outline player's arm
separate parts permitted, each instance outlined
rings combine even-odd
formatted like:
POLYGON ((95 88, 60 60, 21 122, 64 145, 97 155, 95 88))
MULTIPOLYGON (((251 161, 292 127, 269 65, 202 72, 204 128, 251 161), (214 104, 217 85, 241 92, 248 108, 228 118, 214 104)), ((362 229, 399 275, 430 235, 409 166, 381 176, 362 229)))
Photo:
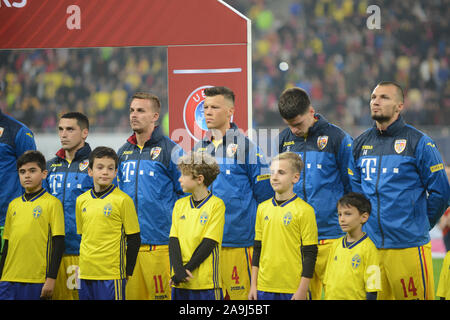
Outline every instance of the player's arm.
POLYGON ((427 212, 430 225, 430 230, 437 223, 449 204, 450 194, 450 188, 443 161, 439 152, 433 141, 425 135, 419 142, 415 152, 421 180, 426 189, 428 194, 427 201, 427 212))
POLYGON ((139 232, 131 234, 127 234, 127 240, 126 261, 126 275, 127 277, 131 277, 133 273, 137 258, 141 242, 140 232, 139 232))
POLYGON ((302 273, 300 282, 299 286, 296 291, 292 297, 292 300, 306 300, 309 284, 313 275, 316 261, 317 257, 318 249, 317 245, 306 245, 301 248, 303 260, 302 265, 302 273))
POLYGON ((52 251, 50 263, 45 282, 42 288, 41 293, 41 299, 48 299, 52 296, 54 289, 57 276, 61 261, 65 248, 64 239, 66 238, 62 235, 56 235, 52 237, 52 251))
POLYGON ((174 271, 174 275, 172 276, 171 281, 174 285, 178 285, 179 283, 184 281, 189 276, 184 266, 183 265, 181 251, 180 243, 178 238, 171 236, 169 239, 169 254, 170 264, 174 271))
POLYGON ((347 134, 342 140, 337 156, 337 162, 339 169, 342 181, 344 188, 344 192, 347 193, 351 191, 350 178, 349 179, 348 169, 350 160, 352 157, 352 145, 353 139, 347 134))
POLYGON ((248 298, 250 300, 257 300, 257 284, 259 268, 259 263, 262 245, 262 241, 256 240, 255 239, 253 248, 252 265, 251 280, 251 284, 249 293, 248 298))
POLYGON ((3 270, 7 255, 8 251, 8 242, 10 242, 6 239, 5 238, 3 246, 2 251, 0 262, 0 279, 2 275, 3 274, 3 270))
POLYGON ((255 198, 258 204, 274 196, 274 192, 270 184, 270 170, 269 165, 264 154, 260 148, 256 146, 253 147, 250 147, 247 157, 246 161, 247 173, 253 193, 254 198, 255 198))
POLYGON ((32 150, 36 150, 36 146, 33 133, 27 128, 26 127, 22 127, 18 132, 15 138, 15 142, 16 150, 15 148, 16 156, 17 158, 21 156, 25 151, 32 150))

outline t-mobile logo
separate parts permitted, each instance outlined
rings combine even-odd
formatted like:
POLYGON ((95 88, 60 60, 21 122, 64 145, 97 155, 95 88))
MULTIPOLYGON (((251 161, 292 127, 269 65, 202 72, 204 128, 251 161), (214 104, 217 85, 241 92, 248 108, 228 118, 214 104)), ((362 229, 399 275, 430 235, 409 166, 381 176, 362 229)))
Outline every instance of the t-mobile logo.
POLYGON ((136 164, 137 163, 133 161, 123 162, 123 173, 122 175, 124 179, 123 182, 131 182, 131 180, 129 178, 130 175, 134 175, 134 171, 136 164))
POLYGON ((361 164, 362 168, 362 172, 366 174, 366 176, 363 180, 370 181, 372 180, 370 176, 371 173, 375 173, 376 167, 376 158, 363 158, 361 164), (373 167, 371 166, 372 164, 373 162, 373 167))

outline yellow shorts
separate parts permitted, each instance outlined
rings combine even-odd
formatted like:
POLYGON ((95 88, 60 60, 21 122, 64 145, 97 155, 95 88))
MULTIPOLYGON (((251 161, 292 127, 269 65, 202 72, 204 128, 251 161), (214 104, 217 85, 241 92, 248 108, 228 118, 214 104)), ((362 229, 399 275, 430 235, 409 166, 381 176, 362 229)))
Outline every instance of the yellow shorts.
POLYGON ((253 247, 240 248, 222 247, 221 250, 221 255, 220 259, 222 278, 224 298, 232 300, 247 300, 250 288, 251 276, 251 262, 253 251, 253 247))
POLYGON ((311 300, 322 300, 323 280, 325 274, 326 266, 328 260, 328 256, 331 248, 333 244, 337 239, 326 239, 324 240, 319 240, 318 247, 318 252, 313 277, 310 282, 310 286, 309 287, 311 296, 311 300))
POLYGON ((54 300, 79 300, 78 295, 79 281, 78 277, 79 259, 79 255, 63 255, 55 284, 54 292, 52 298, 54 300))
POLYGON ((450 251, 447 251, 442 267, 440 274, 439 282, 437 291, 436 296, 441 297, 445 298, 445 300, 450 300, 450 251))
POLYGON ((135 268, 132 277, 129 278, 126 287, 126 300, 171 300, 171 289, 169 285, 170 277, 170 265, 168 245, 155 246, 145 245, 141 245, 138 255, 135 268))
POLYGON ((431 242, 423 246, 401 249, 380 249, 381 276, 382 284, 382 290, 378 295, 378 300, 435 300, 432 260, 431 253, 431 242))

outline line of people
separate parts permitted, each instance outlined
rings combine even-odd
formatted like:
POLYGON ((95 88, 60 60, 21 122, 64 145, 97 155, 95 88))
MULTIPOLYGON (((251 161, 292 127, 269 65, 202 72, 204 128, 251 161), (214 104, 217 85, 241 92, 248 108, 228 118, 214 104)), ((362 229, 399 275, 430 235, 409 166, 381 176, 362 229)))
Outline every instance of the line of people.
MULTIPOLYGON (((42 264, 51 270, 32 270, 34 275, 38 273, 42 296, 55 299, 122 298, 133 299, 210 298, 241 299, 258 298, 261 290, 263 299, 287 298, 321 299, 324 286, 331 289, 338 276, 333 275, 327 266, 341 262, 341 254, 374 244, 379 260, 379 269, 370 268, 361 274, 379 299, 435 299, 429 231, 436 223, 449 204, 450 189, 443 162, 434 142, 427 136, 404 122, 400 114, 403 108, 403 89, 394 82, 381 82, 372 91, 370 106, 374 126, 355 139, 317 113, 306 92, 299 88, 286 89, 281 95, 278 104, 281 117, 288 127, 279 135, 279 155, 270 165, 258 146, 243 135, 231 120, 234 110, 234 93, 226 87, 205 88, 204 115, 209 132, 194 146, 192 159, 183 155, 183 150, 165 135, 157 124, 161 106, 157 96, 146 93, 135 93, 130 102, 130 124, 134 133, 118 151, 96 149, 94 153, 87 142, 89 123, 85 115, 75 112, 63 115, 57 125, 62 147, 41 171, 43 183, 39 190, 26 190, 22 198, 18 182, 7 184, 1 215, 5 226, 1 271, 0 294, 20 294, 22 289, 12 289, 6 284, 26 281, 22 278, 6 278, 16 251, 11 251, 13 228, 11 224, 17 212, 10 203, 44 201, 43 193, 52 195, 61 201, 64 214, 64 245, 61 245, 60 220, 52 230, 55 239, 41 239, 51 250, 42 256, 42 264), (296 252, 285 256, 281 248, 284 227, 296 225, 296 238, 291 240, 296 252), (111 237, 117 240, 115 245, 99 250, 111 237), (88 220, 89 211, 95 211, 101 216, 88 220), (287 269, 292 261, 301 261, 294 270, 287 269), (271 222, 278 213, 284 216, 277 224, 271 222), (116 225, 102 224, 105 216, 116 225), (108 257, 99 254, 103 249, 112 254, 108 257), (93 267, 91 259, 96 259, 101 267, 93 267), (353 214, 358 223, 345 220, 353 214), (294 280, 281 274, 292 272, 294 280), (215 226, 211 233, 204 231, 211 225, 215 226), (288 283, 290 288, 280 287, 280 283, 288 283), (196 159, 195 154, 210 155, 196 159), (272 292, 287 294, 273 297, 272 292), (56 278, 55 263, 60 266, 56 278), (200 289, 209 291, 196 296, 200 289), (117 224, 125 227, 116 232, 117 224), (200 163, 205 171, 197 171, 200 163)), ((0 114, 0 147, 4 148, 2 162, 9 163, 2 172, 2 180, 17 180, 16 159, 26 150, 35 149, 32 133, 12 118, 0 114)), ((373 251, 370 247, 366 252, 350 256, 350 271, 358 268, 373 251)), ((45 211, 35 210, 31 204, 33 220, 45 211)), ((333 299, 367 296, 347 294, 333 299)))

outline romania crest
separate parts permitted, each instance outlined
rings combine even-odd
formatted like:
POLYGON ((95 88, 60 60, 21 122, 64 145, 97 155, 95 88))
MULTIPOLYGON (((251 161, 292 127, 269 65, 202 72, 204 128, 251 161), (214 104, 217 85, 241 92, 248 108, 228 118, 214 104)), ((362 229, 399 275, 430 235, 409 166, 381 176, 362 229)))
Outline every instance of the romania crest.
POLYGON ((328 136, 319 136, 317 140, 317 145, 319 149, 319 150, 323 150, 326 146, 328 141, 328 136))
POLYGON ((87 159, 83 161, 79 164, 79 171, 83 171, 84 170, 88 167, 89 163, 89 160, 87 159))
POLYGON ((395 151, 399 154, 403 152, 405 150, 407 141, 406 139, 399 139, 395 141, 394 146, 395 151))
POLYGON ((226 153, 228 157, 232 157, 236 154, 238 147, 238 145, 236 144, 229 144, 227 147, 226 153))
POLYGON ((38 205, 38 206, 33 209, 33 216, 35 219, 39 218, 42 212, 42 210, 41 206, 38 205))
POLYGON ((3 135, 4 129, 3 127, 0 127, 0 137, 3 135))
POLYGON ((103 209, 103 212, 106 217, 109 217, 112 211, 112 205, 109 203, 105 205, 103 209))
POLYGON ((153 147, 150 152, 151 159, 154 160, 160 155, 162 149, 160 148, 162 147, 153 147))

